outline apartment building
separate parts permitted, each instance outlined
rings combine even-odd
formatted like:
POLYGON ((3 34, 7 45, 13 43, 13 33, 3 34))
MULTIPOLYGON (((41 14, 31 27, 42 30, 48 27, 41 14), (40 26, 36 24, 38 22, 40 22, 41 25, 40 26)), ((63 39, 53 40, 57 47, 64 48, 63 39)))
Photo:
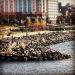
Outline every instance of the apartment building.
POLYGON ((26 13, 32 12, 32 0, 16 0, 16 12, 21 12, 23 13, 28 12, 26 13))
POLYGON ((16 7, 15 0, 0 0, 0 14, 5 15, 15 15, 16 9, 16 7))

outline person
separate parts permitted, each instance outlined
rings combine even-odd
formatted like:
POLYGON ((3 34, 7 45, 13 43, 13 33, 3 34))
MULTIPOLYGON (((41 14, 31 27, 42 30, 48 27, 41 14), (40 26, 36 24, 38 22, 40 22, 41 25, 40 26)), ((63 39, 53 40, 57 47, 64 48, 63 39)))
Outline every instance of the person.
POLYGON ((57 16, 56 23, 59 24, 60 24, 59 20, 59 16, 57 16))
POLYGON ((21 18, 21 24, 23 27, 24 23, 24 22, 21 18))
POLYGON ((64 19, 62 14, 59 18, 60 24, 63 24, 63 21, 64 19))

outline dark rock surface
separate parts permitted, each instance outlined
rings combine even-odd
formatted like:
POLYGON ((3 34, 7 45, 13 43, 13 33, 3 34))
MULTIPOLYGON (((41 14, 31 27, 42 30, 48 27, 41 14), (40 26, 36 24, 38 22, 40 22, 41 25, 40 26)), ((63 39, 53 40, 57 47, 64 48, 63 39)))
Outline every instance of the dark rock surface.
POLYGON ((27 60, 25 61, 30 60, 55 60, 66 59, 72 57, 69 55, 63 54, 60 52, 53 50, 48 47, 49 46, 52 44, 63 42, 70 40, 74 40, 74 37, 72 37, 71 33, 57 32, 58 33, 54 32, 51 34, 52 33, 45 34, 47 33, 34 35, 27 36, 17 37, 5 38, 1 41, 3 41, 0 46, 0 52, 4 51, 2 52, 8 52, 9 54, 10 55, 6 54, 5 54, 2 56, 1 54, 1 59, 3 60, 7 58, 9 60, 13 60, 11 59, 16 60, 27 60))

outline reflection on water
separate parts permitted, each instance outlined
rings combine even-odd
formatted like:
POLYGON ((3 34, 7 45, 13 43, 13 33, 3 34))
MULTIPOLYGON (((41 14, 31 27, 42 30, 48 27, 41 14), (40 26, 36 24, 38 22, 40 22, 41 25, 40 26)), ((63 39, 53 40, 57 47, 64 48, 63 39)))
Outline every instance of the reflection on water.
POLYGON ((74 44, 73 43, 75 42, 71 41, 69 42, 62 43, 58 44, 52 45, 50 47, 63 53, 70 54, 72 57, 73 58, 58 61, 45 61, 31 62, 12 62, 2 63, 2 66, 0 67, 0 71, 4 72, 4 74, 9 74, 7 73, 16 74, 23 74, 28 75, 26 74, 35 75, 41 74, 40 75, 48 74, 46 75, 53 74, 65 73, 72 74, 75 70, 74 71, 74 66, 73 62, 74 64, 73 60, 74 62, 73 57, 74 59, 73 55, 74 56, 73 52, 74 46, 73 48, 74 44))

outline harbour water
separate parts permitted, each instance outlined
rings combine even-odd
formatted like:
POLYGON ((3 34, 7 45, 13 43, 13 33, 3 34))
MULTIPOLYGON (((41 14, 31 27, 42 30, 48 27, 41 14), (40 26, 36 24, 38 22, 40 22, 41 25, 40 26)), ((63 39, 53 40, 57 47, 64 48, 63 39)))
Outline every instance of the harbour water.
POLYGON ((70 54, 71 56, 71 58, 63 60, 51 61, 33 61, 29 62, 31 61, 27 62, 4 62, 0 63, 0 72, 4 75, 4 74, 11 75, 9 74, 13 75, 17 74, 18 75, 49 75, 53 74, 57 75, 61 74, 65 75, 66 73, 67 75, 72 74, 75 72, 74 65, 74 61, 75 63, 74 58, 74 52, 75 46, 74 48, 75 44, 74 45, 75 41, 70 41, 68 42, 61 43, 59 44, 51 45, 50 47, 55 50, 62 52, 60 53, 70 54))

